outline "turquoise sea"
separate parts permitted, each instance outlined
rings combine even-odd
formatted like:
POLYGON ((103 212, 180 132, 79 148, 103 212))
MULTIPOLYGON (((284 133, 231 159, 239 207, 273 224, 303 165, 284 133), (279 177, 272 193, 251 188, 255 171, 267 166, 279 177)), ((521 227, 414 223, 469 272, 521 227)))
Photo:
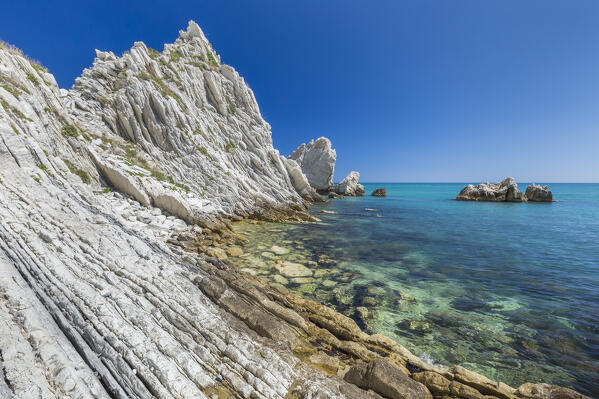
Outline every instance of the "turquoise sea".
MULTIPOLYGON (((524 382, 546 382, 572 387, 594 398, 599 392, 599 184, 548 183, 558 203, 494 203, 458 202, 453 199, 465 184, 403 184, 373 183, 364 185, 368 194, 375 188, 386 187, 387 197, 344 198, 310 206, 310 212, 321 219, 321 223, 304 225, 267 223, 241 226, 240 230, 250 239, 243 262, 249 259, 257 265, 258 275, 262 274, 260 266, 269 263, 268 244, 273 242, 291 250, 282 259, 308 265, 316 271, 311 279, 287 281, 287 288, 331 306, 357 320, 365 330, 390 336, 429 362, 447 365, 459 364, 516 387, 524 382)), ((519 184, 523 192, 527 184, 519 184)))

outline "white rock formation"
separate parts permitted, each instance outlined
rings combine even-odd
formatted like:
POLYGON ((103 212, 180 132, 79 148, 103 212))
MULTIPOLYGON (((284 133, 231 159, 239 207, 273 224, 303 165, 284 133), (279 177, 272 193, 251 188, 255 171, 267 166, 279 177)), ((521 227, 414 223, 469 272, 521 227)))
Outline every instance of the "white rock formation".
POLYGON ((456 198, 457 200, 466 201, 479 201, 502 202, 521 202, 526 201, 526 198, 518 188, 514 179, 510 177, 505 179, 501 182, 492 184, 488 183, 483 183, 476 186, 469 184, 460 192, 456 198))
POLYGON ((289 159, 296 161, 307 178, 310 185, 319 192, 323 193, 328 192, 333 185, 333 178, 336 159, 336 153, 331 144, 330 140, 325 137, 319 137, 316 141, 312 140, 307 144, 301 144, 292 154, 289 159))
POLYGON ((351 171, 341 182, 334 186, 334 191, 339 194, 343 195, 352 196, 363 196, 365 192, 363 185, 358 183, 360 174, 355 171, 351 171))
MULTIPOLYGON (((517 390, 501 384, 488 383, 479 376, 428 365, 389 338, 363 333, 354 321, 322 306, 262 283, 209 253, 224 253, 225 241, 238 239, 224 228, 232 220, 245 216, 306 219, 304 198, 314 195, 296 164, 279 156, 272 146, 270 128, 262 118, 251 90, 231 67, 223 65, 197 25, 191 21, 187 30, 160 54, 139 43, 121 57, 98 51, 96 60, 69 92, 58 88, 53 76, 12 48, 0 43, 0 398, 288 398, 381 398, 341 379, 342 367, 382 356, 407 375, 409 366, 469 384, 468 398, 482 385, 487 396, 511 397, 517 390), (327 360, 327 351, 343 353, 343 364, 327 360), (323 371, 321 364, 338 366, 323 371)), ((425 384, 409 381, 419 388, 419 397, 431 398, 425 384)), ((536 392, 532 385, 522 392, 536 392)))
POLYGON ((534 184, 528 186, 526 190, 525 195, 528 201, 535 202, 552 202, 553 200, 552 192, 549 190, 548 186, 542 186, 538 185, 534 184))

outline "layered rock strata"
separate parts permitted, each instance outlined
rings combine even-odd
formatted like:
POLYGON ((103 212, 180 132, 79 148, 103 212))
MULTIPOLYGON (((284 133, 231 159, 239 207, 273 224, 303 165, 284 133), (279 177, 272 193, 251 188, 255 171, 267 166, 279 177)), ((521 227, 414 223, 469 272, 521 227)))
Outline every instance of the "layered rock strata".
MULTIPOLYGON (((354 321, 322 306, 261 282, 229 264, 225 257, 238 253, 243 240, 229 232, 227 224, 243 217, 307 220, 306 203, 315 195, 299 165, 279 156, 272 146, 270 128, 260 115, 253 94, 233 68, 224 65, 194 22, 160 53, 138 43, 121 57, 103 51, 70 91, 59 89, 52 75, 11 47, 0 45, 0 375, 0 397, 13 398, 378 398, 443 396, 447 380, 452 397, 481 398, 583 397, 570 390, 546 385, 525 384, 517 390, 458 367, 450 368, 429 365, 386 336, 364 334, 354 321), (359 383, 342 378, 354 367, 362 368, 362 362, 369 365, 359 383), (394 378, 379 382, 380 369, 394 378)), ((281 264, 295 274, 299 268, 281 264)))

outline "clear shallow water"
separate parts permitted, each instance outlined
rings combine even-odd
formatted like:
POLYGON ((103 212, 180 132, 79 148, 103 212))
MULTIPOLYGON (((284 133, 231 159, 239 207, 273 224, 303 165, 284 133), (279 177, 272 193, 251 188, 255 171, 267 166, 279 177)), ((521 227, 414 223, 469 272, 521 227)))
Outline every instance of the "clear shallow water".
POLYGON ((253 272, 272 282, 276 274, 272 264, 278 259, 305 265, 315 273, 306 279, 277 279, 293 291, 331 306, 357 320, 368 331, 388 335, 424 358, 446 365, 460 364, 516 387, 523 382, 548 382, 572 387, 594 397, 599 391, 599 184, 549 184, 558 202, 547 204, 512 204, 461 202, 453 200, 464 184, 365 184, 367 193, 378 187, 387 188, 387 198, 349 198, 313 205, 309 210, 323 222, 312 225, 262 223, 236 225, 250 240, 243 256, 233 260, 244 265, 253 264, 253 272), (273 243, 291 251, 275 257, 269 249, 273 243))

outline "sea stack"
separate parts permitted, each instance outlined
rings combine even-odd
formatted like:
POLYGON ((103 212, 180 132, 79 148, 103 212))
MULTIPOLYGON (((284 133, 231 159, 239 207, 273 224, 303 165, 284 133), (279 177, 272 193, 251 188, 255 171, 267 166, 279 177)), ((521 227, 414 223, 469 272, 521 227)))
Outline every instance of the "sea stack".
POLYGON ((537 185, 533 183, 527 187, 525 195, 528 201, 533 202, 553 202, 552 192, 548 188, 548 186, 543 186, 537 185))
POLYGON ((352 171, 338 184, 334 186, 333 190, 338 194, 349 196, 363 196, 365 192, 363 185, 358 183, 360 174, 356 171, 352 171))
POLYGON ((325 137, 321 137, 316 140, 312 140, 307 144, 302 143, 292 154, 289 159, 296 161, 305 175, 310 185, 319 193, 327 193, 333 184, 333 178, 336 159, 336 153, 332 146, 331 141, 325 137))
POLYGON ((386 189, 384 188, 378 188, 374 190, 373 191, 371 194, 372 196, 381 197, 386 197, 386 189))
POLYGON ((477 201, 500 202, 522 202, 526 201, 526 198, 519 189, 514 179, 509 177, 502 181, 494 184, 487 183, 483 183, 476 186, 469 184, 460 192, 456 198, 456 200, 463 201, 477 201))

